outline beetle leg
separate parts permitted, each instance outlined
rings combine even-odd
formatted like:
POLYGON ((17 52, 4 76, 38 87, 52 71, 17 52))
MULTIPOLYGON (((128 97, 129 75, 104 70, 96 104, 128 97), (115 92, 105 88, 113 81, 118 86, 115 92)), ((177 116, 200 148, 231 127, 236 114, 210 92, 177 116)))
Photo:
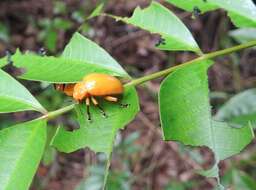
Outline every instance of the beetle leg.
POLYGON ((91 97, 91 99, 94 105, 98 108, 99 108, 100 111, 104 117, 108 117, 107 116, 105 112, 101 106, 99 104, 97 100, 93 97, 91 97))
POLYGON ((111 96, 105 96, 104 99, 111 102, 117 102, 118 100, 118 98, 111 96))
POLYGON ((65 91, 66 85, 67 84, 62 84, 62 91, 65 91))
MULTIPOLYGON (((117 97, 109 96, 105 96, 104 99, 111 102, 118 102, 118 98, 117 97)), ((130 105, 129 104, 125 104, 119 103, 119 104, 122 108, 126 108, 130 105)))
POLYGON ((90 98, 88 97, 87 96, 86 101, 87 115, 89 121, 91 121, 91 120, 90 107, 89 109, 90 105, 90 98))

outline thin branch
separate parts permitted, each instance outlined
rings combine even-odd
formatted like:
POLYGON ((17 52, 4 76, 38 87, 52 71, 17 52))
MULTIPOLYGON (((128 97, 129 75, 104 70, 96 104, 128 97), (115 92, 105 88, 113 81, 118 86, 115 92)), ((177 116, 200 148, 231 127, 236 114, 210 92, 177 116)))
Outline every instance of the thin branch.
POLYGON ((229 48, 222 50, 216 51, 211 53, 205 54, 197 58, 184 63, 176 66, 171 67, 167 69, 154 73, 140 78, 133 80, 125 85, 125 87, 132 86, 136 86, 140 84, 144 83, 151 80, 166 76, 167 75, 176 70, 188 65, 192 64, 199 63, 202 61, 208 60, 211 59, 228 54, 244 49, 256 46, 256 40, 243 44, 239 45, 229 48))
POLYGON ((68 106, 67 106, 51 112, 49 112, 41 117, 37 118, 37 120, 45 119, 48 120, 56 118, 58 116, 70 111, 74 108, 76 104, 72 104, 68 106))
MULTIPOLYGON (((135 86, 139 85, 148 81, 162 77, 163 77, 178 69, 191 64, 195 64, 199 62, 211 59, 220 56, 232 53, 237 51, 255 46, 256 46, 256 40, 243 44, 239 45, 229 48, 222 50, 216 51, 211 53, 205 54, 197 58, 184 63, 179 65, 175 66, 169 68, 143 77, 135 79, 125 84, 124 87, 135 86)), ((46 113, 46 114, 39 118, 37 119, 44 119, 49 120, 57 117, 58 116, 70 111, 74 108, 76 104, 72 104, 70 105, 62 108, 51 112, 46 113)))

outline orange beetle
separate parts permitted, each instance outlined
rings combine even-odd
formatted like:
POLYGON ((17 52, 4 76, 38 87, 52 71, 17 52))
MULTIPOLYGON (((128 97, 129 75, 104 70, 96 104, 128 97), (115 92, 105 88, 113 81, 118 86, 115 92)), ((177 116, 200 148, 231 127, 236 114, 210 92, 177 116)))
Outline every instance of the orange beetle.
MULTIPOLYGON (((91 102, 97 107, 99 108, 102 114, 106 117, 104 110, 100 107, 98 102, 95 97, 103 97, 105 100, 113 102, 118 102, 118 98, 114 95, 119 95, 123 93, 124 89, 122 84, 120 80, 117 79, 117 78, 110 75, 98 73, 93 73, 84 77, 82 81, 75 84, 70 84, 63 86, 65 87, 61 86, 64 84, 59 84, 56 89, 62 91, 69 96, 71 96, 77 101, 81 103, 84 99, 87 107, 87 110, 88 120, 91 120, 89 108, 91 102)), ((120 104, 124 107, 128 105, 124 105, 120 104)))
POLYGON ((63 91, 67 96, 73 96, 73 92, 75 84, 54 84, 54 88, 59 91, 63 91))

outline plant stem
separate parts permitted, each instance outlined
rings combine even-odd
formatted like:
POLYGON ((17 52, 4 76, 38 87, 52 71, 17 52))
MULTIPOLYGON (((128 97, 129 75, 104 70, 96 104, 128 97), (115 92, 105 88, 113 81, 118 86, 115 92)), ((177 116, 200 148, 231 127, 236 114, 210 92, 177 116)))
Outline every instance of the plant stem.
POLYGON ((51 112, 49 112, 41 117, 37 119, 44 119, 49 120, 54 118, 65 113, 70 111, 74 108, 76 104, 72 104, 68 106, 67 106, 51 112))
MULTIPOLYGON (((197 58, 184 63, 179 65, 175 66, 169 68, 152 74, 133 80, 128 83, 124 85, 125 87, 132 86, 136 86, 145 82, 161 77, 163 77, 178 69, 188 65, 203 61, 234 52, 251 47, 256 46, 256 40, 247 43, 222 50, 206 54, 203 55, 197 58)), ((39 118, 37 119, 45 119, 47 120, 52 119, 64 113, 68 112, 74 108, 76 104, 71 104, 73 105, 70 105, 54 111, 46 113, 46 114, 39 118)))
POLYGON ((206 54, 204 54, 201 56, 197 58, 184 63, 179 65, 175 66, 169 68, 152 74, 133 80, 130 82, 124 85, 125 87, 132 86, 136 86, 145 82, 161 77, 163 77, 178 69, 188 65, 203 61, 214 58, 220 56, 235 52, 239 50, 245 49, 251 47, 256 46, 256 40, 243 44, 239 45, 229 48, 206 54))
POLYGON ((105 190, 106 188, 108 178, 109 174, 109 170, 111 163, 113 151, 114 143, 115 143, 116 135, 115 135, 112 141, 111 148, 111 150, 107 157, 107 159, 105 169, 104 175, 103 184, 102 190, 105 190))

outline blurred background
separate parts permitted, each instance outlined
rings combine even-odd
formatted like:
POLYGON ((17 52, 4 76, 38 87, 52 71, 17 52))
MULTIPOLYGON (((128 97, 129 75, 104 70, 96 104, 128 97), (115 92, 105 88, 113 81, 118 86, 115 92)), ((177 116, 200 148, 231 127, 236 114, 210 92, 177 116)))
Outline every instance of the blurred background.
MULTIPOLYGON (((157 94, 161 80, 155 80, 138 87, 141 107, 141 111, 133 122, 117 135, 108 184, 108 190, 209 190, 215 187, 216 182, 211 179, 207 179, 196 174, 194 169, 208 169, 214 162, 213 155, 208 149, 186 147, 178 143, 162 141, 157 102, 157 94)), ((146 7, 150 2, 149 0, 107 0, 103 1, 89 0, 0 0, 0 55, 4 56, 7 49, 14 52, 17 47, 24 51, 29 50, 37 52, 43 47, 48 55, 58 56, 73 34, 84 21, 98 3, 106 2, 105 12, 121 16, 130 16, 136 6, 146 7)), ((150 34, 139 29, 105 17, 98 17, 89 21, 80 28, 82 33, 102 46, 135 78, 170 67, 194 58, 194 54, 186 52, 164 52, 156 49, 155 44, 159 41, 159 36, 150 34)), ((48 148, 43 160, 34 179, 31 190, 99 190, 103 180, 105 157, 100 154, 96 155, 88 149, 78 151, 71 154, 56 153, 55 150, 48 148)), ((209 83, 211 91, 210 98, 214 115, 221 106, 233 96, 248 89, 255 87, 256 83, 256 50, 251 48, 237 53, 216 59, 216 64, 209 70, 209 83)), ((191 14, 160 1, 169 8, 183 21, 193 34, 199 45, 204 52, 210 52, 229 47, 251 39, 256 39, 256 30, 237 31, 223 10, 218 10, 193 18, 191 14)), ((256 190, 256 150, 254 141, 240 154, 222 162, 220 166, 223 183, 228 184, 231 190, 256 190)), ((34 82, 21 81, 39 100, 48 110, 53 110, 69 104, 70 100, 47 84, 34 82)), ((4 115, 0 116, 1 125, 0 129, 19 121, 23 121, 39 116, 35 113, 28 112, 4 115)), ((70 113, 50 122, 51 127, 56 127, 58 123, 63 123, 71 129, 78 127, 73 118, 75 113, 70 113)), ((10 73, 14 75, 18 72, 10 68, 4 68, 10 73)))

